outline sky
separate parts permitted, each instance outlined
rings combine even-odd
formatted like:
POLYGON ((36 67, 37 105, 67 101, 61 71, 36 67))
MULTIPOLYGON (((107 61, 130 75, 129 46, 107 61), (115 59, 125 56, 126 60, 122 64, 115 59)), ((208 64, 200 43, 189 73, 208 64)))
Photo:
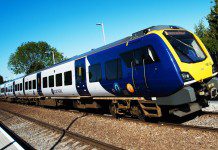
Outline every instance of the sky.
POLYGON ((0 0, 0 74, 6 79, 12 79, 21 75, 14 75, 12 71, 10 71, 7 65, 9 56, 16 51, 16 48, 25 42, 32 41, 45 41, 56 48, 68 58, 78 55, 103 45, 103 40, 100 26, 96 26, 96 23, 103 22, 105 28, 106 42, 110 43, 130 35, 135 32, 148 27, 156 25, 177 25, 185 28, 191 31, 194 31, 194 25, 199 23, 202 18, 207 27, 206 15, 210 13, 211 0, 0 0))

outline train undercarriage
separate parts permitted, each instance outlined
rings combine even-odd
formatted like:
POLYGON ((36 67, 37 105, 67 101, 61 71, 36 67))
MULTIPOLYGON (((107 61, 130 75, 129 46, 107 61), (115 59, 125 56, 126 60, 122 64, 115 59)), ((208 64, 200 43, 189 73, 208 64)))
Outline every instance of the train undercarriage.
POLYGON ((24 98, 14 99, 16 98, 10 99, 9 98, 6 100, 13 102, 23 103, 27 103, 42 106, 53 106, 51 107, 65 106, 74 108, 79 109, 100 109, 100 112, 110 112, 114 117, 118 118, 128 115, 126 116, 131 116, 135 118, 143 119, 147 117, 148 118, 157 118, 171 115, 174 116, 182 117, 193 113, 199 111, 204 107, 208 106, 206 100, 202 101, 197 101, 190 103, 180 105, 176 106, 169 106, 159 105, 158 106, 157 101, 147 100, 142 97, 106 97, 108 98, 102 97, 85 98, 75 99, 63 99, 59 98, 53 99, 52 97, 49 97, 45 98, 27 98, 29 99, 24 98))

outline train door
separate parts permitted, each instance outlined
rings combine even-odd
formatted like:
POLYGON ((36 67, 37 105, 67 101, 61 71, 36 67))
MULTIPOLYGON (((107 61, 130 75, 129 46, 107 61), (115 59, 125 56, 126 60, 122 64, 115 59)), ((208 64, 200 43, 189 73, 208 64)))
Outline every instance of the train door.
POLYGON ((41 72, 40 72, 38 73, 37 74, 37 91, 39 96, 43 96, 41 86, 41 72))
POLYGON ((155 52, 152 46, 147 46, 135 50, 133 54, 133 61, 131 62, 132 72, 132 79, 136 89, 141 92, 139 93, 141 94, 145 94, 145 96, 150 96, 152 89, 153 85, 152 87, 153 79, 154 81, 157 76, 157 70, 158 66, 157 63, 154 63, 157 61, 157 57, 155 52))
POLYGON ((77 92, 78 92, 80 96, 90 96, 90 94, 87 87, 86 74, 85 58, 81 58, 81 59, 75 61, 75 74, 76 86, 77 92))

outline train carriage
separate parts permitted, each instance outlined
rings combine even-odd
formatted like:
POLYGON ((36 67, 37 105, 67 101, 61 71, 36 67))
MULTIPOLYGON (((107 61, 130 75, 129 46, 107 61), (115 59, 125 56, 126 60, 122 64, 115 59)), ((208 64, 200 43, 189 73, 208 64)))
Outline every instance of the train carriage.
MULTIPOLYGON (((78 56, 76 56, 68 60, 23 77, 24 93, 26 97, 38 97, 42 100, 47 98, 52 99, 72 100, 75 107, 84 108, 95 107, 109 107, 112 114, 116 116, 128 113, 134 116, 160 117, 165 112, 181 117, 198 111, 207 106, 207 100, 216 98, 218 86, 217 69, 210 55, 201 41, 196 35, 182 28, 175 26, 154 26, 135 33, 130 36, 118 41, 99 48, 78 56)), ((12 96, 13 90, 6 95, 12 96)), ((11 87, 11 81, 6 87, 11 87)), ((21 97, 15 92, 17 98, 21 97)))

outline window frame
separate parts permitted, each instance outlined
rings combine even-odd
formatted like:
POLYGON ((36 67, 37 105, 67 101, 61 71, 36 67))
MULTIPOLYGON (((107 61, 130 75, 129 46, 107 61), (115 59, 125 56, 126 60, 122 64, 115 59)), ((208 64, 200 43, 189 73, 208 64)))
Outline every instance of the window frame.
POLYGON ((63 77, 62 73, 59 73, 55 75, 56 88, 57 87, 63 86, 63 77), (60 77, 58 77, 60 79, 61 79, 59 83, 59 79, 58 81, 57 79, 57 76, 59 76, 60 75, 60 77))
POLYGON ((43 77, 42 79, 43 85, 42 83, 43 87, 44 88, 48 88, 48 77, 43 77), (44 82, 45 81, 47 82, 44 82))
POLYGON ((50 79, 48 79, 49 83, 48 86, 49 84, 49 88, 55 87, 55 83, 54 85, 55 81, 53 80, 55 80, 54 77, 54 75, 50 75, 48 78, 50 79), (51 81, 52 81, 54 82, 50 82, 51 81), (51 78, 52 80, 50 80, 51 78), (53 79, 52 79, 52 78, 53 78, 53 79))
POLYGON ((71 70, 64 72, 64 85, 67 86, 72 85, 72 72, 71 70), (70 78, 71 80, 66 80, 66 74, 69 73, 70 73, 70 78), (66 85, 66 81, 70 81, 70 83, 67 83, 66 85))
POLYGON ((96 63, 98 64, 90 65, 88 69, 89 69, 89 81, 90 83, 94 82, 98 82, 102 81, 102 68, 100 63, 96 63), (91 80, 90 75, 90 69, 91 67, 94 67, 99 66, 100 68, 101 69, 98 68, 100 72, 97 72, 101 74, 100 75, 98 79, 96 80, 91 80))
POLYGON ((36 89, 36 79, 31 81, 33 82, 32 85, 32 89, 36 89))
POLYGON ((108 81, 118 80, 122 79, 123 74, 122 69, 122 63, 120 58, 116 58, 118 59, 113 59, 105 62, 105 79, 108 81), (107 64, 111 62, 112 62, 115 61, 117 62, 116 66, 117 64, 117 69, 116 78, 115 78, 111 79, 113 78, 109 79, 108 80, 107 71, 107 64), (119 71, 120 69, 120 73, 119 71))

